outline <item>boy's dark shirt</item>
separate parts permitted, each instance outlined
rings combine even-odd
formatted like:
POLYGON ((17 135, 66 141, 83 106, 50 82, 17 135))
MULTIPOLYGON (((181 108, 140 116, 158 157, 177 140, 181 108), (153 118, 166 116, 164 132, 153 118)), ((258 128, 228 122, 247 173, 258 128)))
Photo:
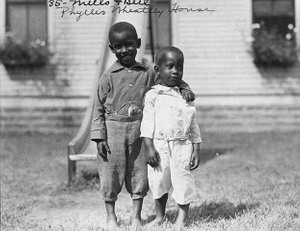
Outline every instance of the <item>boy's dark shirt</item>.
MULTIPOLYGON (((120 121, 133 121, 141 118, 143 114, 132 116, 127 116, 128 108, 131 104, 141 109, 143 106, 143 101, 145 94, 151 87, 159 82, 158 77, 153 69, 148 67, 143 64, 138 62, 130 69, 123 67, 117 60, 108 70, 104 72, 99 81, 96 96, 91 132, 91 139, 95 141, 102 139, 106 139, 106 133, 105 120, 120 121)), ((189 89, 188 85, 183 80, 178 87, 189 89)))

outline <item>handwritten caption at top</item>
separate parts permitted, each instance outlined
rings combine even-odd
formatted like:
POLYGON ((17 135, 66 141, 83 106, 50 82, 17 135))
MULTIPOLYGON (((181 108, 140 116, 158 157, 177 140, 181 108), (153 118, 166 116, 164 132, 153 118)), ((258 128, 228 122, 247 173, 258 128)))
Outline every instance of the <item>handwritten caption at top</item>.
MULTIPOLYGON (((104 15, 110 12, 119 14, 126 13, 149 13, 157 15, 159 18, 167 10, 161 9, 150 4, 150 0, 116 0, 112 1, 104 0, 49 0, 49 7, 53 7, 57 10, 61 10, 61 17, 70 16, 75 16, 76 21, 79 21, 83 16, 104 15)), ((214 9, 202 8, 182 7, 177 3, 173 3, 170 9, 166 12, 175 13, 179 13, 184 12, 188 13, 195 12, 211 12, 215 11, 214 9)))

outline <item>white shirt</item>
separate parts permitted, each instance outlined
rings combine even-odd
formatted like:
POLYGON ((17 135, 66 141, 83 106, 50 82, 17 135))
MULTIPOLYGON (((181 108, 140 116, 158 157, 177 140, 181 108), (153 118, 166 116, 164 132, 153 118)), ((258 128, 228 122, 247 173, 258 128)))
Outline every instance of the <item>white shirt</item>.
POLYGON ((187 103, 182 97, 178 88, 176 87, 168 87, 160 85, 155 85, 146 93, 141 126, 141 137, 145 137, 159 139, 167 141, 178 140, 185 140, 189 139, 193 143, 198 143, 202 142, 201 137, 200 129, 196 120, 196 110, 194 104, 190 102, 187 103))

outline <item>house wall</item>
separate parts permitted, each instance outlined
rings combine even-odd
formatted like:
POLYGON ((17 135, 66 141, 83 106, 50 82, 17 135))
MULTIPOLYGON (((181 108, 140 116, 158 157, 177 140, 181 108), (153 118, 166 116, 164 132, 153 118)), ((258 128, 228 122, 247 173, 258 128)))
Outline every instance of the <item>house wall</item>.
MULTIPOLYGON (((257 94, 269 92, 264 87, 259 73, 253 64, 250 52, 251 40, 251 10, 252 0, 238 0, 226 1, 216 0, 212 1, 206 0, 197 1, 187 0, 172 0, 173 4, 177 3, 180 7, 195 8, 205 8, 214 9, 214 12, 172 13, 172 42, 184 50, 186 58, 185 78, 194 86, 194 91, 198 94, 208 95, 215 94, 257 94)), ((101 45, 106 41, 106 35, 102 34, 106 29, 110 15, 93 16, 83 17, 77 22, 74 15, 65 14, 63 18, 60 11, 48 6, 48 37, 49 45, 54 54, 53 65, 50 70, 55 72, 55 77, 46 81, 37 79, 19 82, 11 82, 7 73, 1 73, 1 80, 7 87, 2 89, 1 95, 22 96, 26 95, 35 96, 53 96, 88 97, 90 92, 101 45)), ((0 19, 0 42, 4 40, 5 28, 5 21, 0 19)), ((5 19, 5 2, 0 1, 0 16, 5 19)), ((300 20, 299 13, 296 13, 296 25, 299 32, 300 20)), ((300 12, 300 0, 295 0, 296 6, 296 12, 300 12)), ((298 48, 300 43, 300 36, 297 36, 298 48)), ((131 14, 126 14, 127 18, 131 19, 131 14)))
MULTIPOLYGON (((173 0, 172 3, 183 7, 196 9, 201 8, 203 9, 207 8, 216 11, 206 12, 192 12, 188 13, 183 10, 179 13, 172 13, 172 31, 173 45, 181 47, 185 55, 185 72, 184 77, 191 85, 196 93, 202 95, 241 95, 274 94, 274 91, 266 87, 265 81, 254 64, 251 55, 251 48, 252 0, 234 0, 228 1, 216 0, 212 1, 208 0, 195 1, 189 0, 173 0)), ((297 26, 299 32, 299 14, 297 14, 297 26)), ((299 0, 295 0, 297 4, 296 11, 299 7, 299 0)))
POLYGON ((80 125, 92 91, 97 68, 101 63, 100 56, 105 52, 103 48, 107 45, 107 28, 110 26, 111 14, 96 16, 83 17, 78 22, 73 15, 66 14, 61 18, 61 11, 48 7, 48 40, 50 49, 53 53, 52 64, 41 70, 26 70, 27 74, 21 72, 17 80, 14 73, 9 72, 0 62, 0 75, 1 83, 0 87, 1 115, 1 129, 19 131, 29 130, 54 131, 62 131, 66 132, 70 129, 77 129, 80 125))
POLYGON ((251 41, 251 0, 234 0, 230 1, 214 0, 215 1, 206 0, 199 1, 185 0, 173 1, 173 4, 178 3, 179 6, 190 8, 207 8, 215 11, 208 12, 176 13, 172 15, 173 44, 182 48, 185 55, 185 79, 194 86, 197 93, 205 95, 210 94, 255 94, 262 91, 261 79, 258 72, 252 62, 251 54, 249 54, 251 41))
POLYGON ((66 87, 66 91, 63 90, 55 93, 58 94, 62 94, 65 96, 88 97, 90 94, 93 87, 93 82, 95 75, 97 65, 99 61, 101 49, 107 42, 107 36, 105 33, 110 25, 111 15, 105 14, 107 15, 82 17, 79 21, 76 21, 75 17, 67 14, 61 17, 61 11, 55 10, 52 17, 52 25, 51 25, 53 33, 50 37, 52 39, 51 48, 55 55, 53 63, 54 62, 56 66, 56 75, 59 80, 65 84, 61 87, 66 87))
MULTIPOLYGON (((172 13, 172 35, 173 45, 180 47, 185 55, 185 63, 184 78, 189 84, 197 95, 196 104, 201 106, 201 121, 208 128, 222 129, 222 125, 230 129, 234 124, 241 130, 247 127, 247 122, 253 124, 260 119, 264 119, 266 129, 274 128, 278 120, 282 125, 282 129, 288 129, 300 124, 299 118, 299 101, 294 97, 287 97, 286 102, 281 95, 274 98, 270 95, 269 99, 257 97, 255 101, 253 95, 277 94, 281 92, 266 87, 257 69, 253 64, 249 50, 251 43, 251 0, 214 1, 206 0, 197 1, 187 0, 172 1, 182 7, 215 9, 214 12, 172 13), (266 103, 262 107, 261 102, 269 102, 269 107, 266 103), (244 115, 251 115, 247 119, 244 115), (276 119, 273 115, 280 115, 276 119), (230 98, 222 96, 235 96, 230 98), (233 118, 239 119, 238 123, 233 118)), ((61 12, 48 7, 48 30, 50 47, 54 54, 53 63, 54 78, 49 79, 45 78, 22 81, 11 80, 9 74, 0 62, 1 96, 1 128, 17 131, 24 130, 61 131, 79 127, 93 87, 97 64, 103 47, 107 45, 107 29, 110 25, 111 15, 82 17, 81 21, 76 21, 74 17, 67 14, 61 17, 61 12)), ((138 15, 124 14, 122 18, 118 18, 114 21, 128 20, 137 26, 144 45, 147 37, 141 33, 143 27, 146 28, 145 17, 141 18, 142 14, 138 15)), ((0 22, 0 39, 4 37, 5 29, 4 20, 0 22)), ((3 10, 5 1, 0 1, 0 16, 5 15, 3 10)), ((141 60, 142 50, 137 59, 141 60)), ((300 0, 296 0, 298 10, 300 0)), ((113 60, 110 55, 108 64, 113 60)), ((259 123, 255 128, 260 129, 259 123)))
POLYGON ((104 33, 110 24, 111 15, 107 15, 83 17, 77 22, 75 15, 65 14, 63 18, 60 10, 48 7, 48 39, 49 47, 52 53, 51 60, 51 64, 38 74, 27 73, 17 79, 12 80, 11 73, 7 72, 5 68, 1 68, 1 81, 6 85, 1 90, 1 96, 20 96, 24 97, 29 96, 40 97, 81 97, 88 98, 92 89, 96 68, 98 64, 102 46, 107 43, 107 35, 104 33))
MULTIPOLYGON (((87 15, 93 9, 102 9, 106 11, 106 15, 91 15, 87 16, 83 15, 80 20, 76 20, 77 15, 69 13, 72 7, 70 2, 64 6, 69 7, 69 11, 62 15, 62 9, 57 9, 53 7, 48 7, 47 17, 48 21, 48 45, 52 53, 50 66, 45 69, 44 76, 30 78, 34 75, 22 79, 11 81, 11 74, 1 67, 1 80, 6 86, 2 88, 1 96, 20 96, 67 97, 88 98, 93 87, 93 83, 97 66, 103 60, 99 60, 101 55, 103 45, 107 45, 107 32, 111 24, 112 17, 111 8, 113 1, 109 6, 97 7, 92 7, 76 6, 75 12, 84 12, 87 8, 87 15)), ((141 33, 139 35, 144 40, 145 36, 142 32, 142 28, 147 27, 147 14, 115 14, 114 18, 117 21, 121 20, 132 22, 141 33)), ((113 56, 110 63, 115 60, 113 56)), ((1 27, 5 30, 5 24, 1 27)), ((42 71, 40 75, 44 75, 42 71)), ((5 33, 3 32, 3 39, 5 33)), ((138 54, 142 55, 140 51, 138 54)))

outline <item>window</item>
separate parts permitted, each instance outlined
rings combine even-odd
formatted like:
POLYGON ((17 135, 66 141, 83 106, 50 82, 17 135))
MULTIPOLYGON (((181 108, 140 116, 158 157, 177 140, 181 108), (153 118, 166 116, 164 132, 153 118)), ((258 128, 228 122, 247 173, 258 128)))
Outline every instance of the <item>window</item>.
POLYGON ((12 32, 17 38, 23 41, 27 42, 32 41, 38 39, 45 41, 47 41, 47 0, 6 0, 6 31, 12 32))
POLYGON ((259 23, 264 25, 268 30, 275 28, 279 31, 278 32, 284 35, 288 32, 288 26, 291 25, 295 26, 295 0, 253 0, 253 23, 259 23))

